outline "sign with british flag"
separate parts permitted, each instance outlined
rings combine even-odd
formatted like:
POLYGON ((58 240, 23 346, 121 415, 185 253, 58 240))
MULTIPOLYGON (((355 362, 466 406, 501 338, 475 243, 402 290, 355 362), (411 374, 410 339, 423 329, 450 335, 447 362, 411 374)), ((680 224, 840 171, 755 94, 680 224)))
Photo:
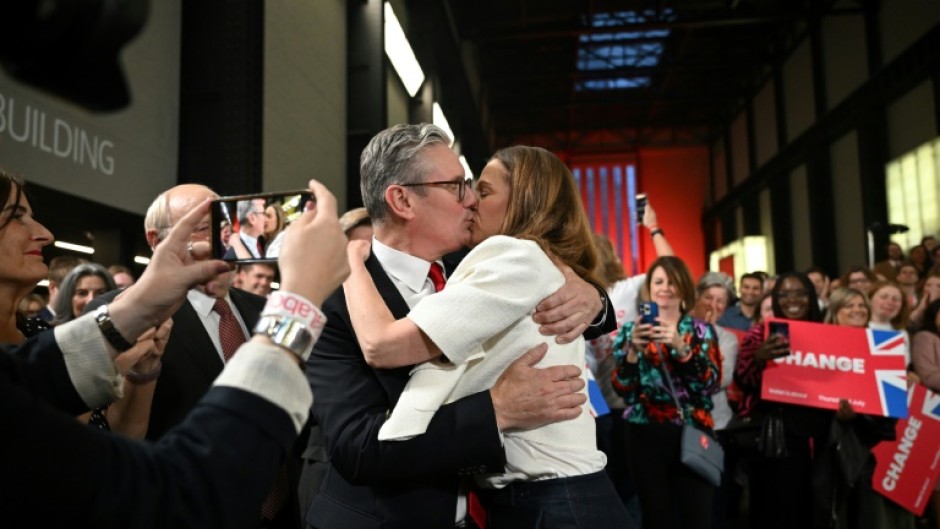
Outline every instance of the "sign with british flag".
POLYGON ((591 415, 596 418, 611 413, 600 387, 595 378, 591 369, 586 365, 585 367, 587 392, 589 400, 588 401, 591 415))
POLYGON ((765 336, 772 332, 789 335, 790 355, 770 361, 763 372, 762 399, 828 409, 838 409, 840 400, 847 399, 857 413, 902 418, 908 415, 906 376, 907 346, 902 332, 849 327, 787 320, 770 319, 765 326, 765 336))
POLYGON ((910 413, 908 418, 897 421, 895 441, 880 443, 872 449, 877 461, 872 483, 874 489, 896 503, 918 515, 922 515, 929 501, 940 472, 940 395, 917 383, 909 392, 910 413))

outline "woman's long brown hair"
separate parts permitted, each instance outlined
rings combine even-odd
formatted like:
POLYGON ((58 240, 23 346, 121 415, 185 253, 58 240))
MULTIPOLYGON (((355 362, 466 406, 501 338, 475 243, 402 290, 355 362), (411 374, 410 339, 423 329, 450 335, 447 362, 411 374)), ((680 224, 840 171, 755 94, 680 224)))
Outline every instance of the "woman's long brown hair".
POLYGON ((518 238, 535 241, 548 255, 556 257, 569 266, 582 278, 595 284, 600 284, 595 272, 598 258, 587 216, 582 204, 580 194, 569 169, 552 153, 539 147, 523 146, 515 146, 499 150, 492 158, 500 161, 508 170, 510 193, 507 209, 500 233, 518 238))

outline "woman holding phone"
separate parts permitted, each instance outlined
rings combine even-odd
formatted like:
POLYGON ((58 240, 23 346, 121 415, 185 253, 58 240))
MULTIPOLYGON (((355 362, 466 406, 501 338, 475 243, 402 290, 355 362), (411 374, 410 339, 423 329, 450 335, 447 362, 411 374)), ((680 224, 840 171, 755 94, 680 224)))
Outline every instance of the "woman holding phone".
MULTIPOLYGON (((812 527, 813 512, 812 475, 812 446, 822 446, 832 415, 830 411, 760 400, 763 371, 772 360, 790 354, 789 341, 782 333, 770 333, 765 337, 763 325, 755 325, 746 335, 739 350, 734 379, 742 394, 737 414, 748 418, 756 424, 773 424, 775 434, 764 437, 766 450, 751 455, 749 481, 751 527, 775 528, 812 527)), ((774 318, 795 321, 821 322, 822 318, 814 286, 806 274, 791 272, 781 276, 770 291, 774 318)))
POLYGON ((641 303, 637 320, 623 324, 614 345, 616 367, 612 378, 614 390, 623 396, 626 407, 624 418, 627 424, 627 456, 640 500, 643 527, 652 529, 662 527, 711 528, 714 487, 680 461, 680 440, 682 425, 689 422, 709 432, 714 426, 711 395, 718 390, 721 378, 721 358, 715 329, 710 325, 689 315, 695 303, 695 293, 691 276, 683 260, 673 256, 663 256, 654 261, 647 275, 643 294, 650 302, 641 303), (675 395, 670 391, 665 376, 672 378, 675 395), (688 414, 676 407, 675 400, 681 402, 688 414))
MULTIPOLYGON (((394 320, 364 264, 370 248, 367 241, 350 241, 349 248, 351 274, 344 286, 351 321, 368 364, 385 368, 408 366, 419 363, 394 409, 379 432, 379 440, 391 442, 423 434, 439 406, 492 387, 507 366, 535 344, 545 341, 532 317, 537 304, 564 284, 564 278, 556 263, 563 263, 585 278, 593 279, 597 256, 576 184, 569 170, 553 153, 537 147, 517 146, 499 150, 485 167, 474 189, 479 198, 471 229, 472 250, 446 280, 446 288, 421 299, 405 319, 394 320)), ((480 498, 487 511, 487 529, 533 528, 548 519, 557 528, 629 528, 634 526, 604 470, 606 459, 596 446, 594 419, 585 406, 577 418, 527 430, 502 430, 507 462, 504 473, 476 476, 480 498)), ((538 366, 585 364, 584 339, 562 344, 550 339, 548 353, 538 366)))

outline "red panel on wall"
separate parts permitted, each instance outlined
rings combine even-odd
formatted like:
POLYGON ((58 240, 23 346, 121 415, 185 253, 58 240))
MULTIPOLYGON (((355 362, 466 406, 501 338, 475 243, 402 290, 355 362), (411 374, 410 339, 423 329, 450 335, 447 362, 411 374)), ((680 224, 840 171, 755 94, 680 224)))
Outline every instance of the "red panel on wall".
MULTIPOLYGON (((646 193, 657 214, 659 225, 665 232, 677 256, 683 259, 696 280, 707 268, 704 238, 701 216, 704 206, 709 172, 707 148, 642 149, 639 153, 637 169, 638 191, 646 193)), ((641 235, 641 269, 645 270, 656 257, 655 250, 645 229, 641 235)))
POLYGON ((734 278, 735 276, 734 255, 729 255, 719 260, 719 271, 724 273, 728 275, 729 277, 734 278))

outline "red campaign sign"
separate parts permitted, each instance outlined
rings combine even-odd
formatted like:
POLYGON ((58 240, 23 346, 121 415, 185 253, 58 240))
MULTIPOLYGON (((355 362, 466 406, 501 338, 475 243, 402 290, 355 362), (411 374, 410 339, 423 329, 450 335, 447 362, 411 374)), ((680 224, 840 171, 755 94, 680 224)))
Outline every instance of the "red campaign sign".
POLYGON ((860 328, 795 321, 770 319, 765 326, 765 337, 769 329, 781 333, 789 333, 791 354, 768 363, 763 374, 761 398, 766 400, 829 409, 838 409, 840 399, 848 400, 856 412, 860 413, 900 418, 907 417, 906 355, 907 349, 902 332, 860 328))
POLYGON ((897 422, 896 430, 897 440, 889 442, 882 442, 873 448, 876 464, 872 485, 874 489, 891 500, 919 516, 923 515, 940 472, 940 395, 917 383, 910 391, 910 416, 897 422))

